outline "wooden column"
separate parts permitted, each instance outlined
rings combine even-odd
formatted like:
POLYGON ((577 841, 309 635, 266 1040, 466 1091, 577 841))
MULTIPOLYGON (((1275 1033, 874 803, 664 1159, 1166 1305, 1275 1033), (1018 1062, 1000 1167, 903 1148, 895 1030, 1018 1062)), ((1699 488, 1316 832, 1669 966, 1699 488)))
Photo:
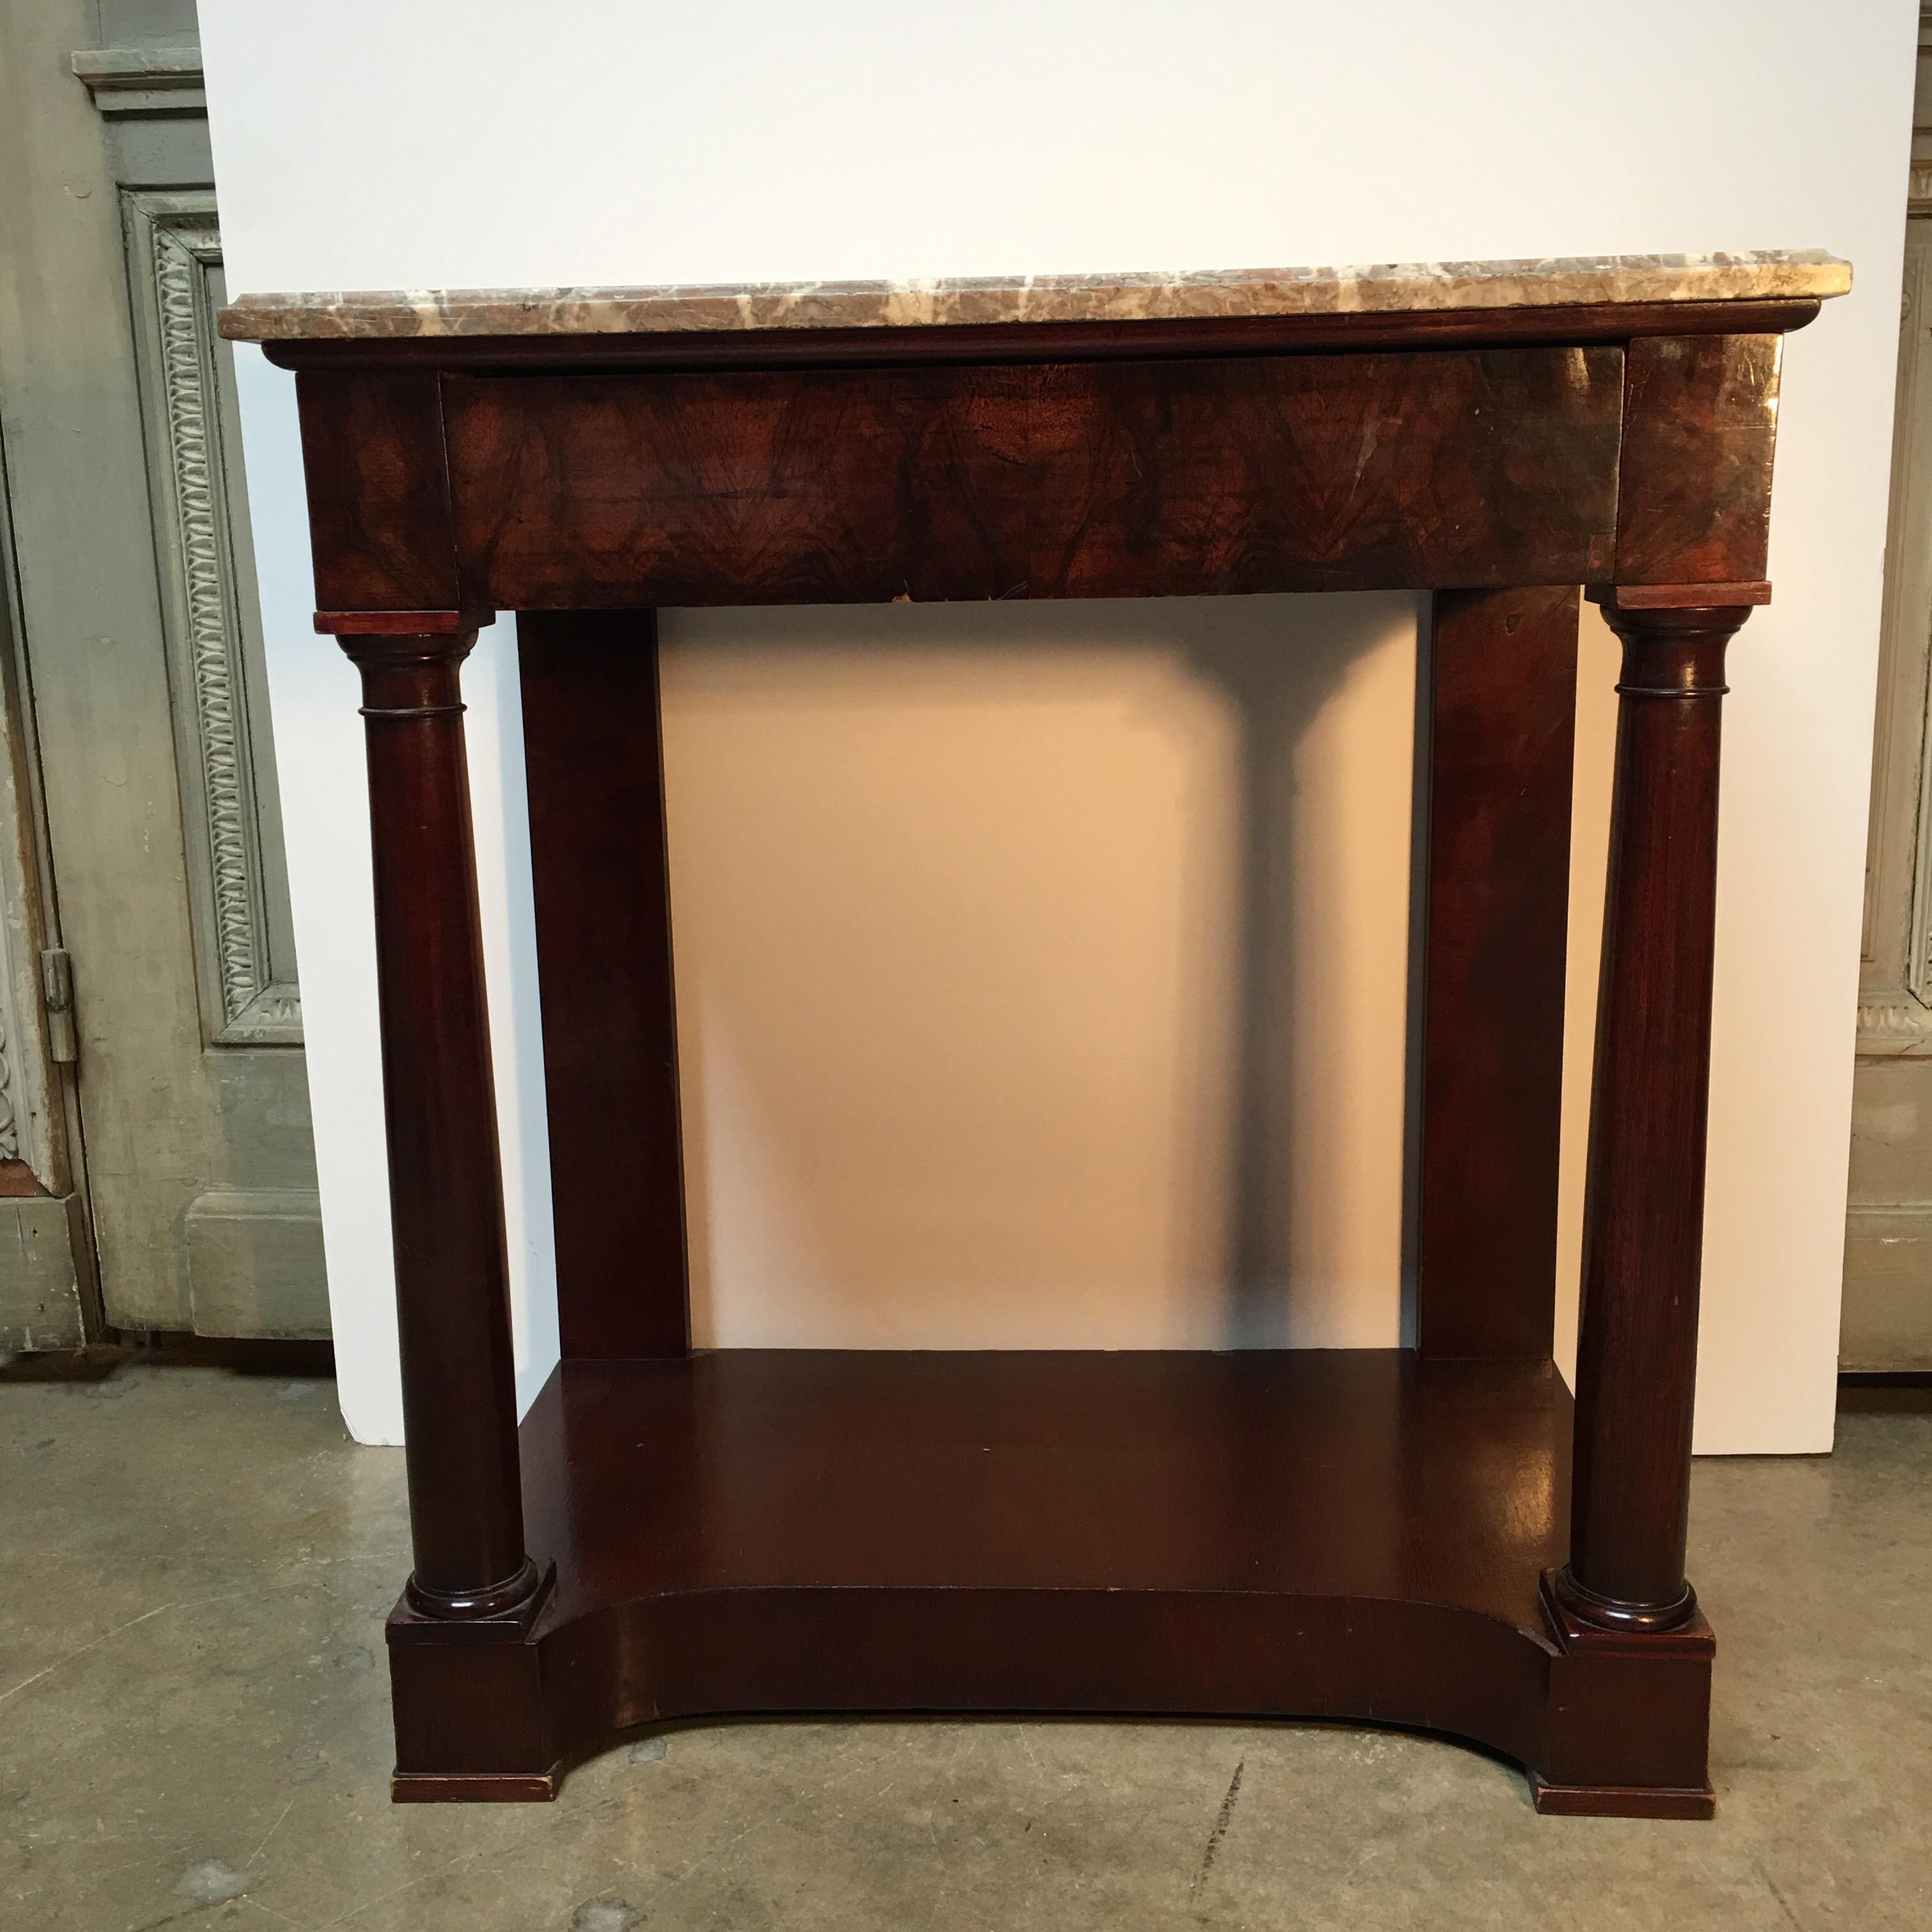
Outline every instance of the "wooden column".
POLYGON ((688 1352, 686 1240, 655 612, 521 613, 518 634, 556 1253, 560 1341, 564 1358, 638 1359, 688 1352))
POLYGON ((1427 829, 1421 910, 1426 934, 1414 1256, 1419 1348, 1430 1358, 1549 1358, 1553 1331, 1579 595, 1569 587, 1440 592, 1433 600, 1425 745, 1427 829))
POLYGON ((414 1570, 405 1593, 416 1612, 436 1619, 514 1618, 535 1601, 540 1578, 524 1547, 501 1182, 460 686, 460 665, 475 642, 474 621, 452 617, 446 632, 341 635, 338 641, 362 672, 373 846, 380 1002, 414 1570))
POLYGON ((1570 1562, 1554 1581, 1558 1599, 1581 1622, 1618 1630, 1669 1630, 1689 1620, 1696 1609, 1684 1564, 1706 1139, 1721 698, 1725 650, 1748 607, 1631 608, 1645 592, 1606 593, 1606 615, 1624 646, 1586 1196, 1570 1562))

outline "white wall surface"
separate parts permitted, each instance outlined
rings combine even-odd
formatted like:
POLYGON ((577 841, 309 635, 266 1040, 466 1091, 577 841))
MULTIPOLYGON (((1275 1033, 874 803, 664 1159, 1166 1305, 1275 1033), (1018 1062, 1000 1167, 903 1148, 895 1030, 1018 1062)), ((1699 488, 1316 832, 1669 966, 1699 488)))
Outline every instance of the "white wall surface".
MULTIPOLYGON (((628 4, 628 0, 334 0, 326 34, 299 10, 202 0, 201 15, 230 288, 236 291, 1069 272, 1823 245, 1856 262, 1858 287, 1789 344, 1771 566, 1778 596, 1735 646, 1726 740, 1700 1448, 1815 1450, 1830 1444, 1865 814, 1914 38, 1910 0, 1632 0, 1615 10, 1545 1, 1168 3, 628 4)), ((1414 620, 1408 599, 1360 598, 670 615, 666 622, 666 731, 699 1328, 715 1341, 884 1344, 1387 1343, 1398 1334, 1402 993, 1414 620)), ((361 766, 353 677, 312 634, 289 382, 244 350, 244 395, 345 1413, 364 1440, 398 1431, 361 766)), ((525 1397, 554 1355, 545 1170, 514 676, 505 620, 470 672, 472 737, 525 1397)), ((1573 1278, 1614 658, 1594 619, 1586 632, 1564 1256, 1573 1278)))

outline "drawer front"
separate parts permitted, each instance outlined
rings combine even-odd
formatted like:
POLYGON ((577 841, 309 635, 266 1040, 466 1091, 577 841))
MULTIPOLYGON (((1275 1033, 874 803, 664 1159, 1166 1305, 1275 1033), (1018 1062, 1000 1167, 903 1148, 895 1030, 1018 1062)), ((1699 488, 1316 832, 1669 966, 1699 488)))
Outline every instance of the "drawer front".
POLYGON ((1606 579, 1612 568, 1624 350, 1600 346, 1070 364, 724 374, 444 376, 442 399, 459 572, 472 601, 516 609, 1190 595, 1385 587, 1561 584, 1606 579))

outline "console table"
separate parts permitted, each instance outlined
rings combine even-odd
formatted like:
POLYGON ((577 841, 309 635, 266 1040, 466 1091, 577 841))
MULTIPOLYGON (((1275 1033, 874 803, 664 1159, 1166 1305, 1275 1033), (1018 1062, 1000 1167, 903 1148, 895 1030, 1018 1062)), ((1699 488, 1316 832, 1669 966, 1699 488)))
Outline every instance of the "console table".
POLYGON ((1702 1817, 1712 1637, 1684 1574, 1710 1016, 1720 709, 1726 643, 1762 602, 1781 336, 1850 284, 1844 264, 1811 252, 899 284, 248 296, 222 321, 297 374, 321 632, 334 634, 363 678, 414 1572, 389 1624, 400 1798, 545 1798, 566 1762, 619 1730, 707 1714, 798 1712, 1215 1713, 1393 1723, 1478 1740, 1524 1765, 1542 1810, 1702 1817), (1286 1353, 700 1352, 690 1346, 653 610, 662 606, 1253 592, 1391 586, 1434 591, 1418 782, 1426 788, 1412 1348, 1286 1353), (496 609, 518 612, 564 1360, 519 1430, 514 1408, 500 1186, 459 689, 460 662, 496 609), (1600 603, 1624 651, 1588 1181, 1583 1309, 1574 1407, 1551 1354, 1578 586, 1600 603))

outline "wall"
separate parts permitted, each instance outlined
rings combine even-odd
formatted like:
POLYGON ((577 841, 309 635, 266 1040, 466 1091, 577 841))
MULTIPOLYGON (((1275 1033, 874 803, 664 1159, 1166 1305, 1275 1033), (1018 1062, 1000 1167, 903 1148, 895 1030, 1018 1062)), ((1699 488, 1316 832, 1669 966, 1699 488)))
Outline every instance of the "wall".
MULTIPOLYGON (((1864 830, 1915 16, 1906 0, 1584 6, 1202 4, 638 7, 338 0, 326 36, 281 9, 204 0, 202 18, 230 286, 238 290, 966 274, 1826 245, 1856 262, 1858 287, 1790 346, 1772 566, 1779 592, 1736 646, 1726 768, 1700 1448, 1814 1450, 1829 1444, 1864 830)), ((666 720, 700 1324, 712 1340, 872 1342, 1387 1342, 1398 1332, 1402 940, 1413 607, 1400 598, 669 616, 666 720)), ((287 385, 248 351, 245 401, 346 1411, 358 1435, 391 1440, 397 1427, 353 682, 307 630, 287 385)), ((470 681, 526 1394, 547 1367, 548 1256, 508 623, 500 622, 470 681)), ((1586 636, 1577 933, 1598 917, 1610 663, 1596 628, 1586 636)), ((1582 1087, 1574 1078, 1567 1252, 1574 1274, 1582 1087)), ((1573 979, 1573 1050, 1588 1043, 1588 944, 1573 979)))

